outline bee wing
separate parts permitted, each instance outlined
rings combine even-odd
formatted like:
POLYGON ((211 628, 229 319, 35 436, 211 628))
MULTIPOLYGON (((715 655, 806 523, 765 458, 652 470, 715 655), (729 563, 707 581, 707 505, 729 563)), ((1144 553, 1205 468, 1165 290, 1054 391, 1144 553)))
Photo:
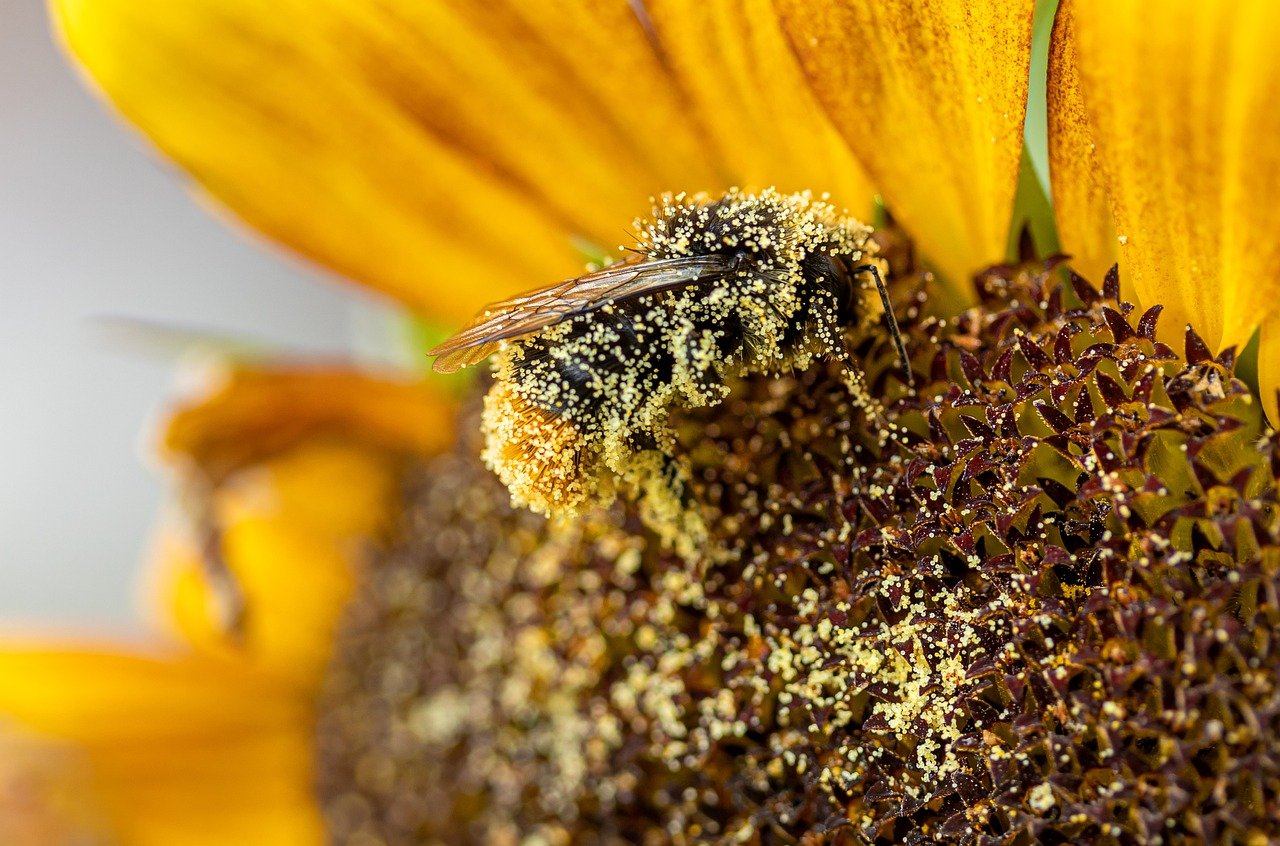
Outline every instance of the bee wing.
POLYGON ((496 351, 502 341, 525 336, 575 316, 595 310, 615 301, 676 288, 693 283, 713 273, 727 269, 728 260, 720 256, 698 256, 620 263, 590 274, 568 280, 535 292, 491 305, 468 327, 430 351, 437 358, 432 367, 436 372, 449 373, 480 362, 496 351))

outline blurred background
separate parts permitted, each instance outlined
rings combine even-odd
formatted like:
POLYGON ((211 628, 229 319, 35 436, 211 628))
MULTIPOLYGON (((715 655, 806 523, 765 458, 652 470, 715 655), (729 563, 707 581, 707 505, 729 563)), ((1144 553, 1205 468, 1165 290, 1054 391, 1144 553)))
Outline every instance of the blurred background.
POLYGON ((0 626, 30 623, 133 628, 134 581, 163 499, 163 478, 149 456, 154 422, 172 392, 178 353, 187 335, 230 338, 281 350, 346 354, 359 328, 387 319, 373 304, 357 305, 357 290, 334 282, 220 222, 186 194, 181 179, 88 91, 52 39, 41 0, 0 0, 0 356, 0 626), (126 328, 132 321, 168 329, 126 328))

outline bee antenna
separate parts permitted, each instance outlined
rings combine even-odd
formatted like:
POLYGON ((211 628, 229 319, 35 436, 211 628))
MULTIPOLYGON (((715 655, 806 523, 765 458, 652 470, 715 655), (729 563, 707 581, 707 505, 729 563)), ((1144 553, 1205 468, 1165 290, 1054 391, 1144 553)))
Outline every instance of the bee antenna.
POLYGON ((889 327, 908 385, 914 388, 914 382, 910 360, 906 352, 899 327, 888 294, 887 290, 876 264, 865 264, 853 268, 853 273, 870 272, 874 279, 888 321, 889 327))

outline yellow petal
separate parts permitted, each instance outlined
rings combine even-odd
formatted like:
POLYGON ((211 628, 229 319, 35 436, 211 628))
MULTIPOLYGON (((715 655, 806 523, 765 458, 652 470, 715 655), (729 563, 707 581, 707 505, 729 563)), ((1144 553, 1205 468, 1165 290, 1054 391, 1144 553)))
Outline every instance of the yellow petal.
POLYGON ((651 0, 646 4, 662 46, 682 87, 688 92, 701 123, 714 139, 732 178, 745 188, 775 186, 784 191, 830 192, 833 201, 866 220, 874 209, 874 190, 869 179, 813 95, 769 0, 719 0, 691 3, 680 0, 651 0))
MULTIPOLYGON (((1280 261, 1280 205, 1275 201, 1280 192, 1280 110, 1274 105, 1280 86, 1280 6, 1266 0, 1223 4, 1173 0, 1154 12, 1143 5, 1071 0, 1080 83, 1113 202, 1116 229, 1121 242, 1122 277, 1142 302, 1165 305, 1161 329, 1176 341, 1189 321, 1212 347, 1243 346, 1255 329, 1280 314, 1280 284, 1274 271, 1280 261)), ((1275 369, 1277 360, 1262 360, 1260 370, 1275 369)))
POLYGON ((1260 326, 1258 362, 1258 373, 1259 391, 1269 422, 1274 426, 1280 424, 1280 405, 1277 394, 1280 389, 1280 317, 1273 315, 1260 326))
POLYGON ((242 842, 320 843, 324 839, 318 810, 312 797, 312 719, 309 702, 235 665, 192 657, 165 659, 73 649, 31 648, 10 644, 0 650, 0 720, 67 744, 86 767, 91 796, 118 842, 125 844, 207 844, 242 842))
POLYGON ((1051 183, 1055 216, 1063 251, 1071 255, 1071 266, 1098 286, 1108 269, 1118 261, 1118 250, 1106 180, 1103 175, 1081 87, 1074 33, 1074 17, 1070 3, 1063 3, 1059 8, 1054 24, 1048 63, 1047 117, 1051 183))
POLYGON ((178 485, 187 492, 193 511, 184 530, 171 530, 161 544, 152 581, 153 603, 165 623, 203 652, 240 660, 309 690, 317 684, 330 654, 334 634, 360 566, 400 513, 399 483, 406 454, 425 456, 441 450, 451 437, 447 405, 420 383, 378 379, 351 371, 294 369, 269 371, 242 368, 230 372, 221 387, 175 414, 165 436, 170 455, 183 461, 178 485))
POLYGON ((1034 0, 998 0, 977 4, 963 0, 925 0, 909 3, 875 3, 865 0, 817 3, 806 0, 776 0, 783 22, 816 93, 854 153, 863 164, 895 216, 916 238, 922 250, 948 278, 954 295, 969 297, 969 277, 984 265, 1004 259, 1019 166, 1028 83, 1034 0))
POLYGON ((652 193, 670 188, 713 189, 725 181, 717 158, 688 117, 687 107, 626 0, 400 2, 209 0, 53 0, 65 41, 123 113, 220 202, 258 229, 324 264, 443 319, 462 320, 494 298, 581 272, 575 237, 613 246, 652 193))

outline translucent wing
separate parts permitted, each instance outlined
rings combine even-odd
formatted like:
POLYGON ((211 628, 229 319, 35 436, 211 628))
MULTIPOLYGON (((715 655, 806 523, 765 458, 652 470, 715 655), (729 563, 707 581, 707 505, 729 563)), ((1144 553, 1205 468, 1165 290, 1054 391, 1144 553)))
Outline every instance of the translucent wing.
POLYGON ((449 373, 481 361, 493 353, 502 341, 526 336, 575 316, 593 311, 612 302, 681 287, 728 269, 728 259, 720 256, 696 256, 620 263, 596 272, 562 282, 548 288, 491 305, 468 327, 429 352, 437 358, 432 367, 436 372, 449 373))

